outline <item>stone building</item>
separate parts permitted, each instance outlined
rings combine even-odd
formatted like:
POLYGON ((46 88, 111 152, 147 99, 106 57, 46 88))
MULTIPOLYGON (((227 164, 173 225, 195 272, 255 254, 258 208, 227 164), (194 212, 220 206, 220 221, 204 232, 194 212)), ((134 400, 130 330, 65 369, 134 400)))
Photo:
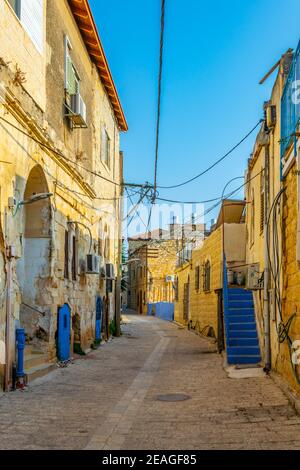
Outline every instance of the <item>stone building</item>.
POLYGON ((150 305, 163 302, 174 303, 174 282, 176 266, 184 259, 190 256, 192 247, 201 245, 205 235, 205 225, 201 223, 193 223, 179 224, 174 217, 168 229, 157 229, 128 238, 129 249, 128 276, 129 280, 128 297, 128 306, 140 313, 146 314, 150 305))
POLYGON ((167 231, 153 231, 147 235, 129 239, 129 259, 128 263, 129 285, 127 293, 128 299, 128 307, 136 311, 141 314, 147 314, 149 304, 161 302, 167 302, 172 303, 174 299, 173 279, 176 267, 178 245, 176 240, 167 237, 167 231), (160 235, 160 238, 156 239, 156 235, 160 235))
POLYGON ((221 209, 216 223, 212 228, 211 232, 204 240, 202 246, 193 250, 190 259, 182 263, 176 270, 175 320, 180 323, 203 334, 217 339, 222 350, 224 343, 223 312, 223 251, 226 257, 228 270, 232 273, 231 285, 239 283, 244 286, 245 272, 245 263, 246 233, 244 219, 244 212, 245 202, 236 200, 225 200, 221 209))
POLYGON ((111 74, 87 0, 0 0, 0 208, 1 212, 0 243, 1 294, 0 307, 0 368, 1 380, 5 375, 6 389, 11 381, 12 364, 15 360, 15 329, 24 326, 26 335, 25 364, 29 377, 31 372, 46 371, 57 357, 64 359, 74 344, 85 352, 95 340, 96 306, 97 298, 107 295, 110 319, 114 316, 115 276, 119 273, 121 246, 121 198, 123 177, 122 155, 119 150, 119 133, 127 130, 127 125, 111 74), (61 345, 67 352, 59 353, 61 345))
POLYGON ((296 69, 300 67, 299 49, 293 54, 291 50, 282 56, 278 64, 278 69, 270 99, 264 106, 266 120, 262 125, 257 137, 253 152, 248 162, 246 196, 248 202, 246 218, 247 232, 247 263, 253 275, 249 288, 253 289, 257 322, 259 329, 260 342, 266 368, 274 370, 280 374, 295 388, 299 390, 300 376, 299 366, 295 363, 300 336, 300 318, 299 314, 300 302, 299 286, 300 282, 299 259, 299 191, 298 160, 297 123, 300 117, 299 108, 293 99, 296 69))

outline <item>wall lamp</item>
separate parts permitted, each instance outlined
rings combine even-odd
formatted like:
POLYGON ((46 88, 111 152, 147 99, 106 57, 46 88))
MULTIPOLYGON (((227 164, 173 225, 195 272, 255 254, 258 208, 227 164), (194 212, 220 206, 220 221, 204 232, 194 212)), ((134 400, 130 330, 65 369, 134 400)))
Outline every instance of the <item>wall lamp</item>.
MULTIPOLYGON (((15 212, 14 210, 13 217, 15 217, 18 211, 21 206, 30 204, 43 200, 48 199, 53 196, 53 193, 49 193, 40 193, 34 194, 30 197, 28 199, 22 200, 17 202, 15 212)), ((11 200, 13 199, 14 201, 14 198, 9 198, 9 206, 12 208, 14 204, 13 203, 11 200)))

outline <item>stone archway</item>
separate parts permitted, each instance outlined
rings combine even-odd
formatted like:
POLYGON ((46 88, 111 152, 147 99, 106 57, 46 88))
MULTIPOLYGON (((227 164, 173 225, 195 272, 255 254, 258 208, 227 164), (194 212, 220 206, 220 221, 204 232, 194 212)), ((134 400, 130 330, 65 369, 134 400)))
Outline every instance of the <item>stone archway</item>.
MULTIPOLYGON (((26 204, 20 209, 23 211, 23 235, 22 239, 23 251, 23 255, 18 264, 18 274, 21 293, 20 324, 25 330, 27 342, 43 347, 49 339, 51 299, 47 298, 46 289, 50 274, 51 242, 51 206, 50 199, 48 198, 26 204)), ((42 168, 37 164, 31 171, 28 177, 23 199, 27 201, 35 195, 49 192, 48 185, 42 168)))
POLYGON ((2 387, 2 379, 4 375, 5 353, 5 345, 6 341, 5 337, 6 329, 6 310, 5 306, 6 292, 6 277, 5 260, 4 251, 5 253, 4 244, 4 240, 1 225, 0 226, 0 387, 2 387))

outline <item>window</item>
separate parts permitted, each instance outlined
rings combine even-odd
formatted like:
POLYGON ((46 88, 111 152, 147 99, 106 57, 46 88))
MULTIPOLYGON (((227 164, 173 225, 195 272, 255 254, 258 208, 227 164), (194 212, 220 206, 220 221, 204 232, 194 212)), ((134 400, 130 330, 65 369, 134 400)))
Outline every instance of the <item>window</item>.
POLYGON ((64 276, 67 280, 69 277, 69 233, 67 229, 65 232, 65 249, 64 268, 64 276))
POLYGON ((73 236, 72 239, 72 280, 76 281, 77 277, 77 243, 76 236, 73 236))
POLYGON ((110 166, 110 139, 108 134, 105 128, 103 126, 101 134, 101 159, 109 168, 110 166))
POLYGON ((264 181, 264 172, 263 170, 260 176, 260 232, 262 233, 264 229, 265 209, 265 200, 264 181))
POLYGON ((254 190, 252 187, 251 194, 251 213, 250 218, 251 216, 250 225, 250 244, 252 245, 254 242, 255 222, 255 201, 254 194, 254 190))
POLYGON ((211 270, 211 266, 209 261, 208 259, 205 263, 204 268, 203 290, 206 292, 209 292, 210 290, 210 284, 211 270))
POLYGON ((67 95, 68 100, 72 94, 73 95, 80 92, 80 80, 77 72, 73 64, 71 56, 72 46, 68 37, 65 35, 65 88, 67 95))
POLYGON ((195 271, 195 290, 198 291, 199 291, 200 287, 200 266, 196 266, 195 271))
POLYGON ((8 2, 14 11, 15 13, 18 17, 20 20, 21 12, 21 0, 8 0, 8 2))
POLYGON ((43 17, 43 0, 8 0, 8 2, 11 7, 20 21, 25 30, 39 52, 41 53, 43 49, 43 28, 44 24, 43 17))
POLYGON ((178 276, 176 276, 174 283, 175 297, 175 301, 178 301, 179 299, 179 283, 178 276))

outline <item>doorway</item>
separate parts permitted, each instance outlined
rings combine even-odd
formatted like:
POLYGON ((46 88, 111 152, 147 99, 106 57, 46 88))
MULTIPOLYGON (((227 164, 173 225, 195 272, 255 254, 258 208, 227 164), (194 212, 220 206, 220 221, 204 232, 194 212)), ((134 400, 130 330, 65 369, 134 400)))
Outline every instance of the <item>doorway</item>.
MULTIPOLYGON (((17 270, 21 293, 20 318, 20 324, 25 329, 26 341, 45 350, 46 343, 49 339, 50 330, 51 308, 52 300, 49 293, 46 288, 50 277, 51 249, 51 206, 50 199, 48 198, 23 205, 20 210, 23 211, 23 231, 21 239, 23 254, 22 258, 18 261, 17 270)), ((47 182, 42 168, 37 164, 29 174, 23 198, 26 202, 34 195, 49 192, 47 182)))

